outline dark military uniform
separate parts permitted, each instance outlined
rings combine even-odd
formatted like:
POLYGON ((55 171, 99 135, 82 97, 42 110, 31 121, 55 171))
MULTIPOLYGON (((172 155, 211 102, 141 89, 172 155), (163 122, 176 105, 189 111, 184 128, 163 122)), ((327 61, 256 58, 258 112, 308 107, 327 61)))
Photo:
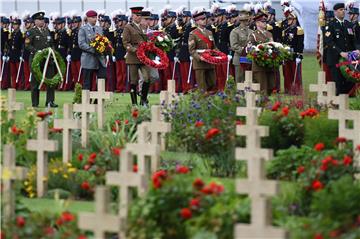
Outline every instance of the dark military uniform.
POLYGON ((79 80, 80 84, 83 84, 83 78, 79 75, 81 74, 80 70, 81 64, 80 62, 82 50, 79 48, 78 39, 79 28, 76 28, 70 31, 69 48, 71 59, 71 72, 72 80, 73 84, 78 82, 79 80))
MULTIPOLYGON (((29 60, 31 66, 32 61, 36 52, 52 46, 53 44, 49 29, 42 29, 35 26, 27 32, 25 43, 25 48, 30 51, 30 58, 29 60)), ((34 74, 32 74, 31 85, 32 107, 38 107, 39 101, 39 81, 42 79, 35 79, 34 74)), ((49 103, 51 107, 56 107, 54 101, 55 97, 54 92, 54 88, 47 87, 46 104, 46 107, 49 103)), ((55 74, 55 66, 54 62, 50 59, 46 74, 46 77, 53 77, 55 74)), ((44 64, 39 67, 43 68, 44 64)))
MULTIPOLYGON (((0 67, 3 67, 4 65, 4 69, 0 69, 2 72, 2 76, 1 87, 2 89, 6 89, 10 87, 11 82, 10 81, 9 69, 9 65, 6 59, 5 58, 5 63, 3 58, 9 57, 8 56, 8 45, 7 47, 8 42, 7 40, 9 37, 9 33, 8 29, 1 27, 1 52, 0 67)), ((1 20, 2 22, 3 20, 3 16, 1 20)))
POLYGON ((302 89, 302 77, 301 73, 302 67, 300 62, 296 67, 296 59, 302 59, 303 57, 302 55, 304 47, 304 32, 301 27, 294 25, 296 26, 291 26, 283 30, 282 35, 281 43, 286 45, 290 47, 293 52, 293 59, 286 61, 283 67, 284 81, 284 85, 285 93, 300 94, 302 89))
MULTIPOLYGON (((25 84, 24 89, 26 90, 30 90, 30 66, 29 64, 30 52, 29 50, 25 48, 25 43, 24 45, 23 51, 24 69, 24 78, 25 84)), ((27 34, 27 30, 24 34, 24 39, 27 34)))
MULTIPOLYGON (((11 83, 11 87, 15 89, 17 89, 16 76, 17 78, 18 69, 20 65, 20 59, 24 42, 23 33, 19 30, 17 30, 12 32, 9 36, 8 47, 9 47, 8 51, 8 55, 10 59, 10 67, 11 83)), ((21 76, 19 76, 19 82, 17 83, 20 83, 21 79, 20 81, 21 76)))
POLYGON ((335 19, 329 23, 325 28, 324 39, 324 44, 327 48, 326 54, 326 62, 330 69, 333 78, 336 84, 336 90, 337 94, 346 94, 350 91, 354 84, 343 77, 340 71, 336 66, 338 63, 341 56, 340 55, 341 52, 347 52, 351 51, 355 49, 355 43, 356 39, 352 27, 352 25, 349 21, 345 20, 341 23, 339 20, 335 19))
POLYGON ((69 52, 70 37, 66 29, 64 28, 58 31, 55 31, 54 38, 54 46, 56 51, 58 51, 63 58, 64 61, 66 61, 66 56, 69 54, 70 50, 69 52))
MULTIPOLYGON (((106 80, 107 78, 106 85, 106 90, 110 91, 114 91, 116 82, 116 80, 114 76, 114 67, 115 67, 112 61, 112 54, 109 54, 109 52, 106 56, 107 67, 106 68, 106 80)), ((114 31, 110 31, 109 29, 103 28, 103 35, 108 38, 111 43, 112 46, 114 46, 115 39, 114 36, 114 31)))
POLYGON ((114 33, 114 46, 115 52, 114 52, 116 63, 116 75, 115 73, 116 79, 116 85, 115 90, 118 92, 125 92, 126 90, 126 75, 127 77, 126 70, 125 58, 126 51, 125 47, 123 45, 122 37, 123 29, 121 28, 117 28, 114 33))

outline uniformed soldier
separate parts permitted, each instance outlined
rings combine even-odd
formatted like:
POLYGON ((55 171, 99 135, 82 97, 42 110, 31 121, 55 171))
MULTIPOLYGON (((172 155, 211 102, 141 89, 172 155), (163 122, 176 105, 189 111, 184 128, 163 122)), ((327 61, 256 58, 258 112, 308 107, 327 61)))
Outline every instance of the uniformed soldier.
POLYGON ((189 36, 189 51, 193 59, 193 67, 195 71, 196 80, 198 85, 199 89, 204 92, 211 92, 216 90, 215 75, 215 66, 205 62, 200 53, 207 49, 214 49, 216 48, 212 32, 206 29, 206 18, 205 9, 199 8, 194 10, 193 15, 193 19, 198 27, 192 31, 189 36))
POLYGON ((118 92, 126 92, 127 68, 126 70, 125 58, 126 50, 123 44, 122 36, 123 32, 128 20, 126 14, 125 16, 122 12, 121 14, 117 14, 113 19, 115 24, 114 41, 114 47, 115 51, 113 56, 115 64, 116 72, 115 77, 116 75, 116 86, 115 91, 118 92))
MULTIPOLYGON (((323 42, 319 42, 319 44, 322 44, 323 52, 321 61, 320 62, 320 66, 322 63, 322 68, 325 73, 326 81, 326 82, 333 81, 331 74, 330 69, 326 63, 327 62, 326 58, 327 54, 327 46, 324 46, 323 42)), ((334 12, 331 10, 326 10, 325 13, 325 25, 323 26, 321 26, 321 33, 323 38, 324 38, 325 30, 326 27, 329 23, 330 22, 334 20, 334 12)))
MULTIPOLYGON (((23 57, 24 63, 23 61, 24 67, 24 72, 25 90, 29 90, 31 89, 30 80, 30 65, 29 63, 30 51, 24 47, 23 48, 23 57)), ((29 13, 25 13, 23 17, 24 27, 25 31, 24 34, 24 39, 27 34, 28 31, 33 28, 34 24, 34 22, 29 13)))
POLYGON ((81 26, 82 21, 81 16, 77 15, 72 16, 71 25, 71 29, 69 43, 70 58, 68 54, 67 59, 71 61, 71 78, 72 84, 71 88, 73 88, 73 85, 78 82, 82 85, 83 85, 83 78, 80 71, 81 63, 80 61, 82 52, 79 46, 78 41, 78 36, 79 30, 81 26))
POLYGON ((139 70, 140 70, 144 81, 142 86, 141 97, 140 105, 147 105, 148 103, 147 97, 150 85, 150 72, 149 67, 141 63, 136 54, 137 48, 141 42, 147 41, 147 37, 140 25, 142 19, 141 12, 144 7, 131 7, 132 17, 132 22, 128 24, 124 27, 123 38, 123 44, 127 52, 125 57, 126 63, 129 67, 130 83, 130 93, 132 104, 135 105, 137 104, 137 88, 139 77, 139 70))
MULTIPOLYGON (((32 61, 36 52, 52 46, 53 44, 49 30, 45 27, 44 22, 44 18, 45 12, 38 12, 31 16, 35 23, 34 27, 28 31, 25 40, 25 48, 30 51, 30 57, 29 62, 31 66, 32 61)), ((39 81, 42 79, 35 79, 34 74, 32 74, 31 81, 31 89, 32 107, 38 107, 39 103, 39 81)), ((47 87, 47 91, 46 100, 45 106, 56 107, 59 106, 54 103, 55 97, 54 92, 54 88, 47 87)), ((54 62, 50 59, 46 74, 46 77, 52 77, 55 72, 55 67, 54 62)))
POLYGON ((302 28, 297 24, 297 19, 296 15, 294 11, 284 12, 287 19, 288 24, 287 28, 283 29, 281 43, 286 45, 290 47, 293 53, 293 59, 286 61, 283 67, 284 83, 284 87, 285 93, 292 94, 302 94, 302 67, 301 62, 303 58, 302 53, 303 55, 304 43, 304 32, 302 28))
MULTIPOLYGON (((105 56, 106 60, 106 79, 107 77, 106 86, 106 90, 110 91, 114 91, 116 80, 114 76, 114 69, 115 67, 112 60, 112 54, 108 52, 105 56)), ((103 31, 103 35, 107 37, 113 46, 114 46, 114 31, 110 30, 111 24, 111 20, 109 16, 107 15, 103 15, 100 20, 100 26, 102 26, 103 31)))
POLYGON ((325 46, 328 48, 327 51, 326 62, 328 65, 332 74, 332 78, 333 78, 336 84, 336 94, 346 94, 350 91, 354 84, 343 77, 340 71, 335 65, 338 64, 340 57, 348 58, 348 52, 355 50, 355 35, 352 28, 352 24, 348 21, 344 19, 345 15, 345 5, 342 3, 336 3, 333 8, 334 9, 335 19, 328 24, 325 28, 324 41, 325 46))
POLYGON ((233 64, 235 67, 235 76, 236 82, 244 82, 245 78, 245 70, 240 64, 240 63, 244 64, 248 64, 250 67, 248 70, 251 70, 251 63, 245 62, 246 58, 246 48, 249 36, 252 32, 253 31, 249 29, 249 21, 250 17, 249 12, 248 12, 244 10, 239 12, 240 18, 239 16, 240 25, 231 31, 230 36, 230 44, 231 48, 234 53, 233 64))
MULTIPOLYGON (((275 87, 275 75, 274 70, 277 69, 261 67, 254 62, 252 64, 253 78, 254 82, 260 83, 260 90, 265 92, 266 94, 270 95, 275 87)), ((259 44, 268 42, 273 41, 272 34, 266 30, 267 23, 266 14, 261 9, 256 14, 253 19, 255 21, 256 29, 254 32, 249 35, 249 43, 255 46, 259 44)))
POLYGON ((11 87, 15 89, 20 89, 22 80, 21 79, 21 75, 19 75, 18 83, 16 83, 16 79, 18 75, 18 71, 20 66, 20 62, 22 59, 22 50, 24 43, 24 38, 22 33, 20 29, 21 21, 21 19, 15 17, 11 19, 11 23, 12 31, 9 36, 8 45, 8 55, 10 59, 10 67, 11 83, 11 87))
POLYGON ((10 77, 9 70, 9 64, 8 47, 8 43, 7 39, 9 38, 9 29, 10 19, 4 16, 1 16, 1 27, 0 25, 1 31, 1 39, 5 39, 6 40, 1 40, 1 56, 0 63, 1 70, 0 72, 2 81, 1 82, 1 89, 6 89, 10 87, 11 87, 10 77), (4 67, 4 69, 1 68, 4 67))

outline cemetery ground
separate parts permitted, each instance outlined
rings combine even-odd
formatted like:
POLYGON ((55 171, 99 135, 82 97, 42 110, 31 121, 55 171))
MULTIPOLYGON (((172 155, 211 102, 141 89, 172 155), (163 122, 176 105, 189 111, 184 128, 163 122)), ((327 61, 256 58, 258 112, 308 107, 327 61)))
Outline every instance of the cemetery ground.
MULTIPOLYGON (((1 238, 117 238, 182 238, 210 239, 253 238, 258 239, 273 238, 360 239, 360 188, 359 173, 360 151, 360 97, 335 96, 334 83, 325 84, 314 57, 306 55, 303 67, 304 96, 286 96, 278 93, 267 98, 258 92, 259 85, 252 83, 251 72, 247 72, 246 83, 236 85, 231 78, 225 92, 205 97, 197 92, 177 97, 172 91, 174 82, 169 81, 168 91, 160 95, 150 94, 150 108, 131 108, 128 94, 113 94, 111 99, 104 99, 104 108, 89 104, 91 98, 99 95, 95 92, 82 91, 81 101, 73 105, 74 92, 56 92, 57 109, 40 108, 36 111, 27 109, 30 104, 30 92, 16 92, 16 98, 10 97, 11 105, 2 99, 1 115, 2 169, 2 223, 1 238)), ((109 93, 100 93, 104 97, 111 97, 109 93)), ((7 98, 7 90, 0 93, 7 98)), ((43 100, 46 93, 40 92, 43 100)))

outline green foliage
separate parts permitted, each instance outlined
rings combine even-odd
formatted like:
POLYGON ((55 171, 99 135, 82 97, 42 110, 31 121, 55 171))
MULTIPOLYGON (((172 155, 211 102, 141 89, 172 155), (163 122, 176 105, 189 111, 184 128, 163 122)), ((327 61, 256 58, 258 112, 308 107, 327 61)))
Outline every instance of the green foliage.
POLYGON ((73 104, 75 104, 76 103, 81 104, 82 98, 82 87, 80 83, 76 83, 75 86, 73 100, 73 104))

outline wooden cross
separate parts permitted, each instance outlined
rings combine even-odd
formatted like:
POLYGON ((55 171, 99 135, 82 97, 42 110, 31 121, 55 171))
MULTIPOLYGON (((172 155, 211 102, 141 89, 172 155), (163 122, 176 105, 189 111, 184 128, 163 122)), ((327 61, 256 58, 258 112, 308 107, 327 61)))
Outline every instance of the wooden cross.
POLYGON ((54 122, 54 128, 62 128, 63 140, 63 162, 66 163, 70 161, 72 157, 72 136, 71 131, 74 129, 79 129, 81 128, 80 121, 79 119, 73 119, 73 105, 71 104, 65 103, 63 106, 63 119, 55 119, 54 122))
POLYGON ((16 90, 11 88, 9 89, 8 90, 8 120, 15 119, 15 112, 20 110, 24 109, 24 103, 20 103, 16 102, 16 90))
MULTIPOLYGON (((340 137, 344 137, 348 139, 353 141, 353 146, 355 151, 357 145, 360 145, 360 111, 358 110, 349 110, 349 99, 347 94, 342 94, 337 97, 339 108, 338 110, 329 109, 328 115, 329 119, 333 119, 338 120, 339 124, 339 135, 340 137), (353 123, 353 128, 347 128, 347 121, 352 121, 353 123)), ((358 159, 358 163, 360 163, 360 159, 358 159)))
POLYGON ((54 152, 58 150, 58 142, 54 140, 48 140, 48 125, 47 121, 39 121, 37 128, 37 140, 32 139, 28 140, 26 148, 31 151, 37 151, 37 166, 36 164, 37 170, 37 197, 43 197, 47 190, 48 170, 48 152, 54 152))
POLYGON ((175 80, 168 80, 167 85, 167 91, 161 91, 160 94, 160 104, 163 105, 167 105, 171 104, 179 99, 179 95, 176 92, 176 84, 175 80))
POLYGON ((147 123, 143 123, 137 126, 137 143, 131 143, 126 145, 126 149, 133 154, 137 156, 138 166, 138 172, 149 175, 156 171, 159 167, 160 163, 160 145, 155 144, 151 144, 148 139, 149 133, 147 123), (149 158, 150 162, 146 159, 149 158))
POLYGON ((119 215, 121 219, 121 223, 120 238, 125 238, 124 235, 126 221, 128 213, 128 208, 133 199, 132 189, 137 188, 140 196, 144 195, 147 190, 148 186, 148 179, 145 175, 140 172, 133 172, 133 157, 132 153, 126 150, 126 148, 122 152, 120 158, 120 171, 110 171, 106 173, 106 185, 114 185, 119 187, 119 196, 120 200, 119 215))
POLYGON ((90 104, 90 95, 88 90, 82 90, 82 103, 80 104, 74 104, 74 111, 76 112, 80 112, 81 114, 81 139, 82 147, 86 147, 88 143, 88 139, 89 119, 89 115, 90 113, 94 113, 96 110, 96 105, 92 104, 90 104))
POLYGON ((310 84, 310 92, 317 92, 317 103, 320 104, 326 105, 331 103, 335 100, 336 94, 336 89, 335 82, 330 82, 326 83, 325 77, 326 79, 325 73, 324 71, 320 71, 319 73, 318 71, 318 83, 316 84, 310 84))
POLYGON ((3 207, 4 213, 4 220, 7 222, 13 218, 15 211, 15 190, 13 187, 14 180, 25 180, 28 170, 22 167, 16 167, 16 157, 15 148, 12 144, 8 144, 4 145, 3 160, 3 166, 1 172, 2 185, 3 185, 2 193, 3 193, 2 197, 4 208, 3 207))
POLYGON ((151 107, 151 122, 146 122, 147 127, 148 125, 148 130, 151 135, 151 140, 149 141, 153 144, 157 144, 160 145, 161 150, 165 150, 165 142, 164 138, 166 133, 171 131, 171 124, 162 120, 161 113, 161 107, 157 105, 155 105, 151 107))
POLYGON ((258 83, 253 83, 253 78, 252 71, 245 71, 245 81, 242 83, 238 83, 237 85, 237 89, 243 91, 260 91, 260 84, 258 83))
POLYGON ((104 120, 104 104, 106 99, 110 99, 113 95, 113 93, 111 92, 106 92, 105 89, 105 79, 98 79, 98 84, 97 91, 91 91, 90 94, 90 99, 97 99, 97 116, 98 128, 101 129, 103 128, 104 120))
POLYGON ((118 233, 121 229, 121 220, 119 216, 110 214, 108 212, 108 208, 110 204, 110 193, 109 189, 105 186, 96 186, 95 201, 96 199, 95 213, 82 212, 79 215, 78 225, 80 229, 86 230, 94 232, 94 239, 105 239, 105 232, 113 232, 118 233))

